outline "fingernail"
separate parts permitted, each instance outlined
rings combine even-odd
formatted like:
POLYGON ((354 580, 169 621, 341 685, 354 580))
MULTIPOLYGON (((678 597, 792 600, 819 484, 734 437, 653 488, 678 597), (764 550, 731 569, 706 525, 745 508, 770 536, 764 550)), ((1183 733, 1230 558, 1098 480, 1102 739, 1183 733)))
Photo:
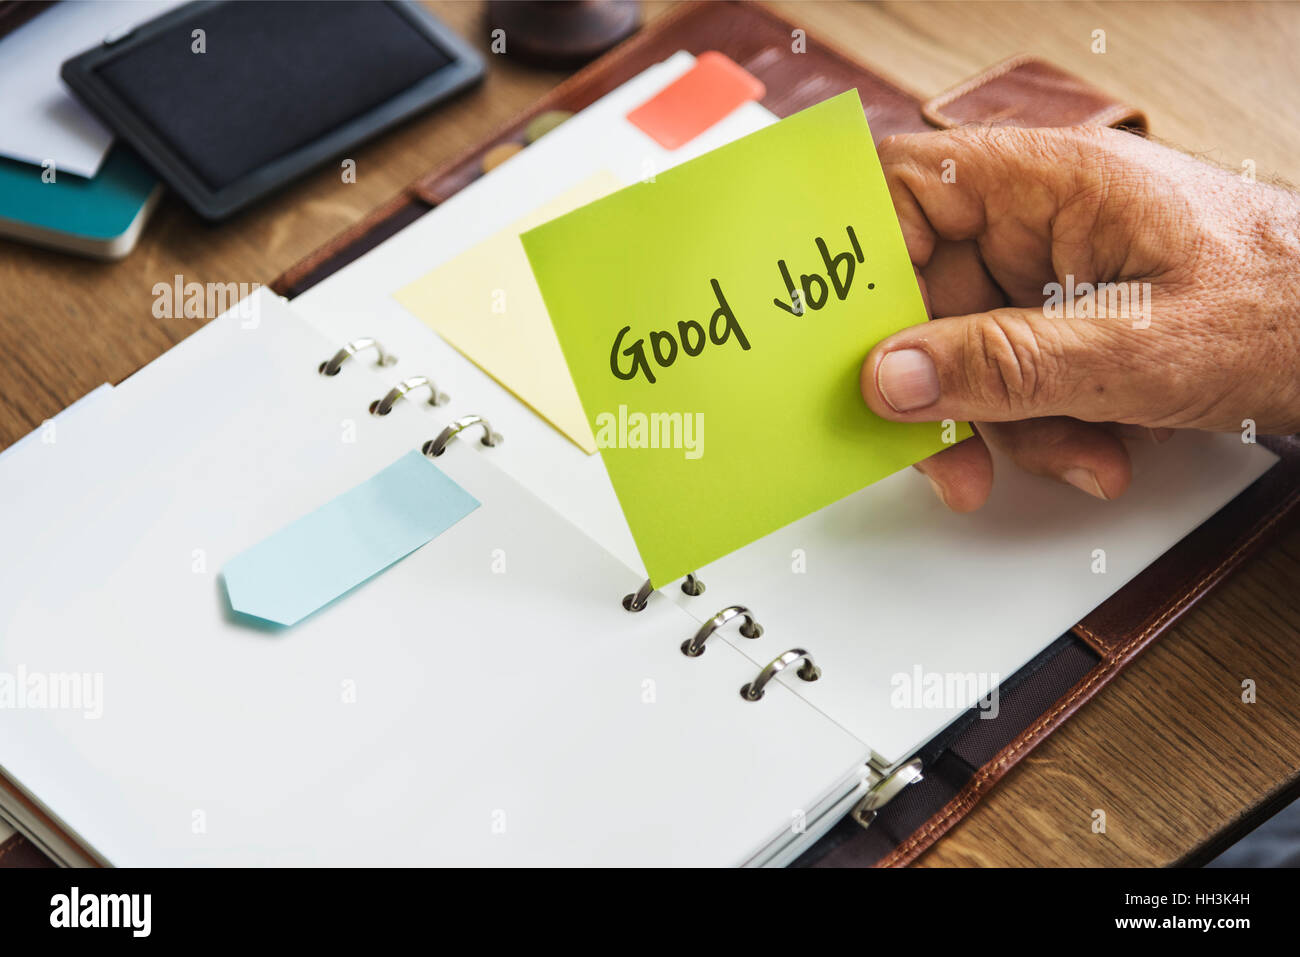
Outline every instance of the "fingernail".
POLYGON ((1153 428, 1149 430, 1153 442, 1158 444, 1166 441, 1173 436, 1175 430, 1168 428, 1153 428))
POLYGON ((1103 500, 1108 500, 1095 475, 1092 471, 1082 468, 1073 468, 1063 472, 1062 479, 1066 482, 1090 495, 1103 500))
POLYGON ((927 353, 919 349, 902 349, 886 354, 880 361, 877 368, 877 387, 885 401, 897 412, 914 411, 934 404, 940 398, 940 387, 936 367, 927 353))

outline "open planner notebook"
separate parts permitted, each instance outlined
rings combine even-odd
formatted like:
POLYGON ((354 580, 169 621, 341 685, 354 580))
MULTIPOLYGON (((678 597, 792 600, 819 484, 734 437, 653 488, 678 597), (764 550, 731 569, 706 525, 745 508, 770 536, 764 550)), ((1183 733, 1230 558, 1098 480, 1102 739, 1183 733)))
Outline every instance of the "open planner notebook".
MULTIPOLYGON (((94 393, 0 456, 0 521, 20 546, 0 555, 0 672, 102 677, 102 692, 82 710, 31 708, 0 711, 3 814, 65 864, 787 864, 977 698, 976 694, 935 707, 899 707, 893 695, 900 673, 1010 675, 1272 466, 1274 455, 1235 436, 1180 435, 1163 447, 1135 447, 1132 491, 1112 504, 1000 467, 993 500, 975 516, 952 516, 908 469, 698 569, 703 595, 670 586, 635 614, 622 606, 646 576, 599 455, 591 455, 399 304, 397 291, 597 175, 633 183, 649 161, 663 169, 769 124, 775 117, 751 101, 675 152, 659 147, 624 117, 693 64, 681 52, 637 76, 290 304, 263 289, 118 386, 94 393), (488 448, 463 433, 435 463, 480 505, 428 544, 291 629, 260 628, 229 611, 217 573, 238 553, 375 474, 468 413, 483 415, 504 440, 488 448), (767 663, 792 647, 809 650, 823 674, 813 683, 782 672, 756 702, 739 694, 767 663), (680 649, 720 608, 750 607, 765 629, 755 640, 721 629, 698 658, 680 649), (382 418, 367 411, 400 378, 430 376, 451 400, 438 407, 407 401, 382 418), (380 368, 363 352, 330 377, 317 370, 346 341, 375 337, 399 362, 380 368), (1106 574, 1087 573, 1095 547, 1105 541, 1106 574)), ((761 467, 795 468, 773 445, 761 467)))

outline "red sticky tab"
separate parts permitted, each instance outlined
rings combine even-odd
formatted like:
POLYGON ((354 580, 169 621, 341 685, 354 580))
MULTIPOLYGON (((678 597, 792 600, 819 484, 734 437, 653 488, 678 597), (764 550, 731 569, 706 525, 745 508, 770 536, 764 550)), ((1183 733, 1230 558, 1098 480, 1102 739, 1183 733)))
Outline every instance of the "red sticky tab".
POLYGON ((674 151, 704 132, 745 102, 762 98, 766 93, 764 84, 724 54, 714 51, 708 51, 699 55, 693 67, 654 96, 627 114, 627 119, 665 148, 674 151))

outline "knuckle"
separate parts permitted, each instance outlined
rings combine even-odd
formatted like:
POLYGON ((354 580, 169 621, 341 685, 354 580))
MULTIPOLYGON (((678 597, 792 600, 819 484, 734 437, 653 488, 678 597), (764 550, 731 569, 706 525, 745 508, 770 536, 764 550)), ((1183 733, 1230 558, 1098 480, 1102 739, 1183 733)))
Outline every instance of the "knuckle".
POLYGON ((891 134, 881 139, 877 146, 877 151, 882 160, 897 153, 901 152, 905 142, 904 138, 898 134, 891 134))
POLYGON ((965 347, 967 360, 964 365, 967 392, 980 403, 1012 414, 1044 407, 1052 398, 1057 367, 1056 350, 1043 333, 1024 316, 1010 312, 994 312, 978 317, 968 326, 965 347))
POLYGON ((1073 152, 1075 140, 1071 128, 1026 128, 1011 126, 985 127, 979 134, 982 145, 988 150, 996 154, 1014 156, 1023 163, 1038 165, 1056 165, 1061 156, 1073 152))
POLYGON ((933 146, 933 141, 928 139, 933 134, 892 134, 883 138, 877 145, 877 154, 883 167, 887 170, 894 167, 908 165, 928 147, 933 146))

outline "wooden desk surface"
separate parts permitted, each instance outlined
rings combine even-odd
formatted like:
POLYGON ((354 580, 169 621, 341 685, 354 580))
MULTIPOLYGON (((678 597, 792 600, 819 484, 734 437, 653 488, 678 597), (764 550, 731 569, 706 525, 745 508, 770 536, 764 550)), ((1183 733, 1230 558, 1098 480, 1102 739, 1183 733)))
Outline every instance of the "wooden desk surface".
MULTIPOLYGON (((1294 528, 1174 629, 1012 772, 969 818, 921 859, 923 865, 1162 865, 1196 855, 1260 810, 1300 787, 1300 531, 1294 528), (1241 679, 1258 682, 1258 704, 1240 702, 1241 679), (1106 810, 1107 834, 1092 833, 1092 811, 1106 810)), ((181 273, 188 282, 266 282, 395 193, 421 173, 482 137, 558 82, 564 74, 517 67, 504 57, 489 57, 490 74, 482 89, 355 152, 357 182, 343 185, 336 169, 325 169, 234 220, 216 227, 202 222, 173 197, 167 197, 130 258, 101 265, 0 240, 0 448, 9 444, 102 382, 121 380, 191 333, 203 321, 152 317, 153 285, 181 273)), ((1235 167, 1253 159, 1259 174, 1300 182, 1300 91, 1293 56, 1300 43, 1300 5, 1288 3, 917 3, 775 2, 773 6, 816 39, 824 38, 921 94, 936 92, 1018 51, 1044 54, 1148 112, 1155 135, 1235 167), (1094 30, 1106 33, 1106 54, 1090 53, 1094 30)), ((432 7, 457 30, 482 44, 479 3, 432 3, 432 7)), ((646 3, 647 17, 660 16, 669 4, 646 3)))

